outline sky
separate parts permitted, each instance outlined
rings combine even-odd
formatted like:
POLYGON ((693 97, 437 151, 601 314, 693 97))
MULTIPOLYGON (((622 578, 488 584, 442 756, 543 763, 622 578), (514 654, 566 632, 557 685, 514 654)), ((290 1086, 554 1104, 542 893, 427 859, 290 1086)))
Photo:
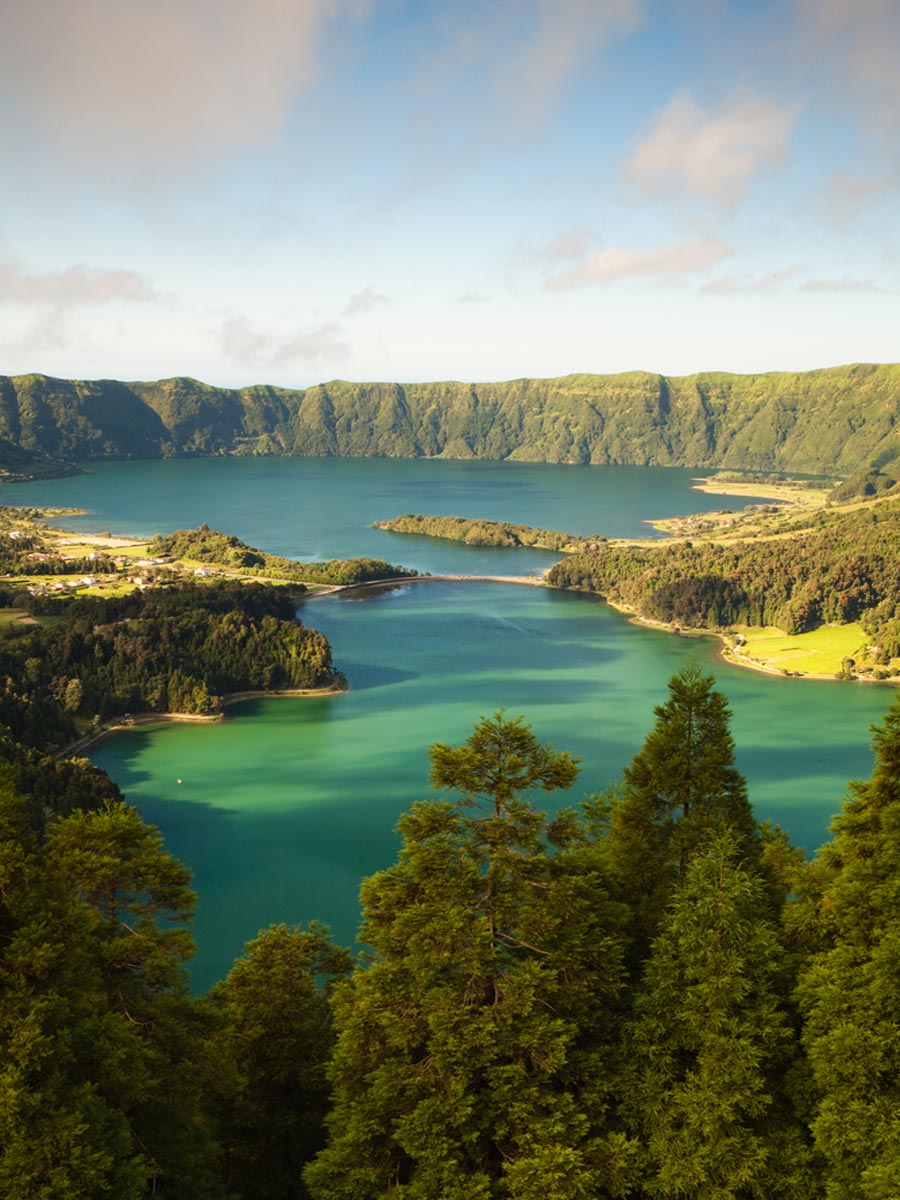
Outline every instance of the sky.
POLYGON ((851 362, 900 361, 900 4, 895 0, 126 0, 0 0, 0 373, 136 380, 188 375, 228 387, 264 382, 295 388, 330 379, 481 381, 574 373, 804 370, 851 362))

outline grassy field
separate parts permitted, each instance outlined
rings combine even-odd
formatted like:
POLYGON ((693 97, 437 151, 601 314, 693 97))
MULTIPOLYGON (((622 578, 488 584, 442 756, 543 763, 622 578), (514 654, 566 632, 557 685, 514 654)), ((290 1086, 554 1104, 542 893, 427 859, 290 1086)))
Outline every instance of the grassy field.
POLYGON ((840 671, 845 658, 852 658, 860 665, 867 661, 868 638, 861 626, 855 623, 839 626, 825 626, 812 632, 791 636, 774 627, 754 628, 742 631, 746 642, 737 648, 739 654, 776 669, 805 674, 833 675, 840 671))
POLYGON ((0 633, 5 632, 10 626, 19 622, 23 619, 29 620, 33 620, 28 612, 22 609, 6 608, 0 608, 0 633))

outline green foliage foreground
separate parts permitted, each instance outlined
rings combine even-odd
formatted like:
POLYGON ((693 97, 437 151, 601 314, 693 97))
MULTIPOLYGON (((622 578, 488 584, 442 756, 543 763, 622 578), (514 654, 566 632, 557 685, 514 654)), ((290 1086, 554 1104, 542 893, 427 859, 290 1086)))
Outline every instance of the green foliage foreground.
POLYGON ((877 731, 872 780, 854 785, 830 844, 808 865, 779 830, 756 824, 734 762, 727 703, 704 673, 691 667, 674 676, 648 736, 617 789, 549 819, 533 807, 530 794, 571 787, 579 765, 502 711, 480 721, 464 745, 432 747, 432 782, 443 795, 414 804, 401 821, 399 860, 362 884, 364 953, 353 968, 320 926, 264 930, 208 997, 190 998, 183 965, 191 952, 188 876, 134 810, 116 801, 66 814, 35 810, 10 774, 0 784, 0 1193, 23 1200, 134 1200, 155 1195, 175 1200, 652 1200, 892 1200, 900 1186, 900 700, 877 731))

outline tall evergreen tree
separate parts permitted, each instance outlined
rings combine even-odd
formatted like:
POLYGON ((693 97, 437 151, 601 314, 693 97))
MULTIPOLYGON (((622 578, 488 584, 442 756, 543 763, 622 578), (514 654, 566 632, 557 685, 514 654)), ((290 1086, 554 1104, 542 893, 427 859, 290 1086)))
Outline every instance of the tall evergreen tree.
POLYGON ((735 837, 727 833, 717 835, 705 851, 695 852, 655 941, 636 995, 634 1019, 625 1042, 631 1068, 624 1106, 641 1141, 643 1192, 646 1196, 690 1200, 806 1199, 817 1193, 806 1136, 785 1094, 787 1077, 796 1054, 786 1005, 783 954, 764 881, 743 860, 735 837))
POLYGON ((881 726, 874 729, 875 768, 868 782, 851 784, 849 797, 833 826, 833 839, 820 853, 817 870, 820 883, 817 913, 821 947, 801 979, 798 995, 805 1020, 804 1037, 818 1090, 818 1110, 813 1125, 817 1147, 827 1163, 827 1195, 830 1200, 890 1200, 900 1194, 900 702, 894 701, 881 726))
POLYGON ((222 1149, 228 1195, 236 1200, 303 1200, 309 1195, 302 1180, 302 1169, 324 1142, 324 1123, 329 1097, 326 1070, 333 1047, 332 1020, 327 998, 334 981, 350 972, 349 954, 331 944, 325 927, 314 924, 307 930, 278 925, 264 930, 248 944, 224 981, 214 987, 210 996, 218 1020, 206 1048, 214 1124, 222 1149))
POLYGON ((668 701, 655 709, 656 723, 625 773, 621 796, 612 808, 607 844, 612 866, 619 876, 623 896, 633 913, 634 955, 638 959, 646 953, 678 880, 697 851, 706 847, 711 832, 728 827, 737 836, 743 852, 756 855, 758 833, 742 775, 734 768, 734 742, 729 730, 730 709, 724 696, 714 688, 714 678, 691 663, 670 679, 668 701))
POLYGON ((585 1007, 600 1009, 620 993, 622 949, 615 906, 610 904, 595 865, 577 850, 549 851, 574 839, 573 820, 565 815, 549 825, 522 795, 527 789, 569 787, 577 775, 574 760, 538 743, 529 727, 500 713, 479 723, 464 747, 432 747, 433 783, 461 790, 461 800, 417 803, 399 823, 403 841, 398 864, 364 883, 362 940, 372 947, 371 962, 335 991, 338 1048, 332 1070, 335 1093, 330 1144, 306 1172, 310 1190, 316 1200, 367 1200, 396 1195, 425 1200, 569 1200, 621 1193, 630 1148, 607 1122, 613 1031, 589 1040, 585 1007))
POLYGON ((198 1042, 198 1013, 187 993, 183 962, 193 945, 182 924, 194 904, 186 870, 163 851, 158 833, 143 824, 135 810, 113 803, 94 813, 77 812, 50 824, 45 842, 29 827, 25 803, 7 786, 0 796, 0 966, 0 1194, 35 1200, 64 1196, 69 1200, 136 1200, 150 1191, 176 1200, 210 1200, 221 1195, 214 1148, 202 1119, 195 1065, 198 1042), (163 928, 169 918, 179 927, 163 928))

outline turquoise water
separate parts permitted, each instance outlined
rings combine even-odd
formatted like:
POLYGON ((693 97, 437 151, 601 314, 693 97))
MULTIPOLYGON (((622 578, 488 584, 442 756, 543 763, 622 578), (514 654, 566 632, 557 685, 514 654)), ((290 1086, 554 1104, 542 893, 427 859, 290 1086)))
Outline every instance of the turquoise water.
MULTIPOLYGON (((823 841, 848 779, 869 774, 868 726, 881 717, 894 692, 884 685, 843 685, 766 677, 720 664, 714 640, 689 640, 630 624, 596 598, 515 585, 425 582, 304 602, 300 618, 326 632, 352 687, 345 696, 249 702, 230 710, 229 721, 212 727, 180 726, 117 735, 96 748, 92 756, 164 832, 168 847, 193 868, 199 901, 194 982, 202 988, 225 973, 244 942, 270 921, 325 920, 344 944, 355 936, 359 879, 393 861, 398 844, 393 825, 410 801, 427 796, 428 744, 463 740, 478 717, 504 706, 531 722, 540 738, 583 757, 581 779, 559 802, 573 802, 617 779, 648 731, 670 675, 692 655, 715 673, 734 710, 732 727, 757 813, 780 821, 810 850, 823 841)), ((377 551, 433 571, 447 570, 445 552, 456 553, 459 571, 539 569, 545 558, 522 552, 486 551, 367 530, 370 518, 405 511, 478 513, 580 532, 633 532, 649 516, 729 503, 687 491, 690 473, 646 469, 535 467, 529 465, 325 460, 328 499, 310 512, 290 498, 320 461, 199 460, 164 463, 106 464, 93 476, 14 489, 17 503, 79 503, 95 510, 90 528, 145 532, 206 521, 268 548, 298 554, 320 522, 327 530, 313 554, 377 553, 364 538, 416 544, 415 554, 377 551), (503 481, 508 467, 515 485, 509 499, 503 481)))

